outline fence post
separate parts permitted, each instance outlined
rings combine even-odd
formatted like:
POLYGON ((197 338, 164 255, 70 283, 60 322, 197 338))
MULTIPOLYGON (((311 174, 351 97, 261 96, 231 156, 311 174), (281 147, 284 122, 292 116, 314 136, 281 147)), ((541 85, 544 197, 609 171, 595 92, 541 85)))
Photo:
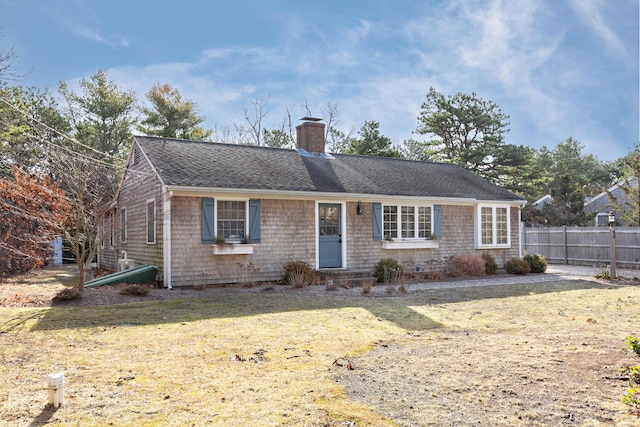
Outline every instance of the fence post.
POLYGON ((567 229, 567 225, 563 226, 563 235, 564 255, 564 264, 568 264, 568 248, 567 229))
POLYGON ((610 228, 610 271, 613 278, 617 278, 617 273, 616 269, 617 265, 616 252, 616 232, 615 227, 612 223, 609 228, 610 228))

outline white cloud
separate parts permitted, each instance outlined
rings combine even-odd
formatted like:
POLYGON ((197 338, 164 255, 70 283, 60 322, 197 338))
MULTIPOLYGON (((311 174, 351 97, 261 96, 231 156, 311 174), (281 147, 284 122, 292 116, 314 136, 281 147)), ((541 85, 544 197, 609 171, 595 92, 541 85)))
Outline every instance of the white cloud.
POLYGON ((546 64, 555 52, 560 41, 560 37, 542 33, 535 16, 540 12, 539 3, 527 1, 515 2, 505 2, 494 0, 489 7, 472 9, 467 5, 464 9, 464 22, 470 26, 470 35, 459 48, 463 63, 472 68, 481 70, 495 77, 504 85, 510 88, 531 84, 531 75, 546 64))
POLYGON ((112 47, 119 46, 127 47, 129 45, 129 41, 126 37, 119 35, 114 35, 106 37, 101 34, 96 29, 89 28, 82 26, 78 26, 75 31, 77 35, 83 38, 101 43, 112 47))
MULTIPOLYGON (((308 101, 313 115, 319 115, 328 102, 338 106, 340 113, 340 128, 346 132, 354 125, 358 130, 365 120, 379 120, 382 133, 398 142, 411 137, 423 139, 411 134, 416 127, 420 107, 430 85, 449 96, 457 92, 476 92, 482 98, 496 102, 511 119, 515 135, 509 142, 552 145, 570 136, 579 137, 577 130, 583 130, 585 145, 596 147, 595 127, 583 122, 590 111, 581 109, 574 92, 588 92, 597 75, 591 74, 569 55, 565 32, 569 26, 558 25, 548 4, 528 1, 459 1, 445 2, 444 9, 428 6, 399 21, 382 19, 378 21, 360 20, 337 24, 328 31, 315 21, 298 16, 283 20, 277 43, 264 46, 258 38, 253 45, 237 46, 221 44, 211 49, 204 47, 201 54, 189 61, 110 68, 108 74, 121 87, 134 89, 142 103, 153 82, 169 83, 178 89, 185 99, 194 100, 207 119, 207 126, 229 127, 234 123, 242 123, 242 107, 249 107, 252 99, 269 97, 267 128, 281 120, 287 107, 296 104, 295 118, 305 116, 304 103, 308 101)), ((105 43, 105 37, 98 32, 86 30, 85 36, 105 43)))
POLYGON ((570 3, 572 7, 584 21, 588 23, 595 33, 599 35, 609 48, 626 61, 631 61, 631 57, 627 51, 625 45, 610 27, 606 23, 602 15, 601 10, 607 7, 611 7, 611 3, 608 2, 603 5, 601 0, 571 0, 570 3))

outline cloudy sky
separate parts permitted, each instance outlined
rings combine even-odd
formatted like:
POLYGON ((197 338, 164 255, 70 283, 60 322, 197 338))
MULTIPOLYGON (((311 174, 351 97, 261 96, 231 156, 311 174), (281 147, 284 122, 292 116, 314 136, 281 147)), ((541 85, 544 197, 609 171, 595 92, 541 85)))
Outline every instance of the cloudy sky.
POLYGON ((265 126, 273 128, 284 118, 287 107, 295 106, 294 119, 306 115, 305 102, 314 116, 320 116, 329 103, 338 106, 341 130, 359 129, 366 119, 380 122, 381 132, 396 142, 423 136, 413 134, 422 103, 430 86, 447 95, 475 92, 480 97, 495 102, 511 118, 507 143, 551 147, 571 136, 602 160, 613 160, 626 154, 639 140, 639 0, 368 0, 289 0, 178 1, 158 0, 0 0, 0 25, 5 45, 12 45, 20 58, 23 84, 54 89, 61 80, 74 84, 102 68, 120 87, 134 90, 141 101, 154 82, 168 83, 177 88, 185 98, 195 101, 206 118, 205 126, 223 129, 243 121, 243 108, 252 109, 251 100, 268 99, 265 126))

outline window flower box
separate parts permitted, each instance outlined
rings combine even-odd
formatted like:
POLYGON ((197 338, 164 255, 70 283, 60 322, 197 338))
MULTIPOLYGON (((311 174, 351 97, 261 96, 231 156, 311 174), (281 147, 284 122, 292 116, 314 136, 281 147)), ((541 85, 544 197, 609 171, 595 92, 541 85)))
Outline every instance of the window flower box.
POLYGON ((439 248, 439 240, 434 239, 430 240, 417 240, 407 239, 405 240, 399 239, 388 241, 382 241, 382 249, 394 250, 399 249, 432 249, 439 248))
POLYGON ((249 244, 227 244, 223 245, 213 245, 213 255, 244 255, 253 254, 254 248, 255 245, 249 244))

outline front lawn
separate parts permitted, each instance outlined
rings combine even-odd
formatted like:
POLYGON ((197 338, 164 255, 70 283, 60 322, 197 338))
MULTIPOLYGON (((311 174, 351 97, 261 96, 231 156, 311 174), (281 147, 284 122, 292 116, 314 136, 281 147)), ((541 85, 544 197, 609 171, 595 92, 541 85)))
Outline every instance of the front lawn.
POLYGON ((630 364, 640 364, 640 358, 623 347, 625 335, 640 335, 640 286, 612 287, 588 281, 579 281, 422 291, 380 297, 356 293, 348 295, 258 292, 102 306, 0 308, 0 379, 0 419, 8 425, 24 426, 47 425, 183 426, 187 425, 320 426, 468 425, 637 425, 639 420, 626 414, 626 407, 619 401, 628 387, 618 368, 630 364), (46 374, 65 372, 65 404, 57 410, 47 407, 46 374))

